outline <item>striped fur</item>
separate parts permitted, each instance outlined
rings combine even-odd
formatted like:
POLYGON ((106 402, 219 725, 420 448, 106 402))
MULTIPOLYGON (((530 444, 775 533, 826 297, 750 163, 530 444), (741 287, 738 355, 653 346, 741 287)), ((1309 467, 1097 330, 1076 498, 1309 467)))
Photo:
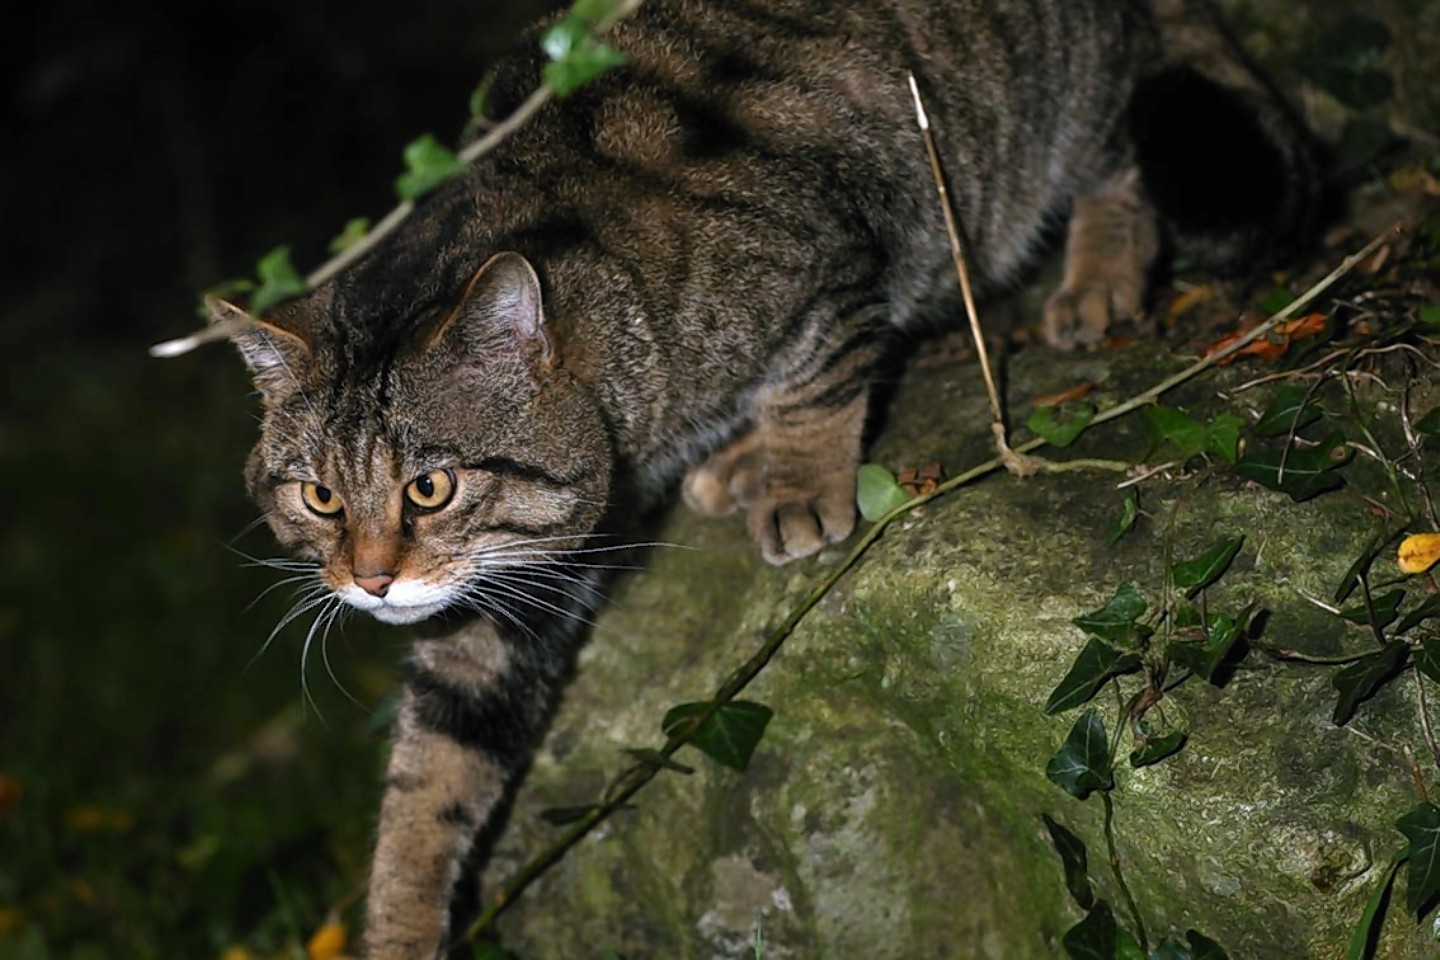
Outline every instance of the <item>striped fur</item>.
MULTIPOLYGON (((972 268, 984 292, 1011 280, 1071 209, 1066 279, 1046 308, 1045 335, 1061 347, 1096 340, 1113 317, 1140 309, 1146 275, 1164 240, 1151 192, 1172 190, 1135 162, 1169 147, 1134 130, 1132 100, 1163 121, 1165 91, 1197 89, 1161 59, 1158 28, 1139 0, 872 0, 651 0, 610 37, 631 63, 555 104, 468 173, 431 194, 404 228, 350 271, 236 339, 263 393, 267 413, 247 476, 280 541, 318 567, 318 590, 391 622, 420 624, 385 790, 368 911, 371 960, 437 956, 444 942, 448 900, 472 843, 521 772, 568 670, 611 548, 686 470, 685 500, 707 515, 742 510, 763 557, 777 564, 809 555, 852 531, 854 482, 872 384, 895 339, 957 312, 948 248, 906 80, 913 71, 931 113, 972 268), (454 495, 438 509, 421 509, 405 490, 428 476, 454 495)), ((539 53, 506 61, 491 84, 492 110, 503 115, 539 83, 539 53)), ((1288 198, 1269 209, 1271 230, 1297 219, 1296 179, 1276 181, 1288 198)), ((1196 232, 1220 237, 1234 225, 1197 221, 1196 232)))

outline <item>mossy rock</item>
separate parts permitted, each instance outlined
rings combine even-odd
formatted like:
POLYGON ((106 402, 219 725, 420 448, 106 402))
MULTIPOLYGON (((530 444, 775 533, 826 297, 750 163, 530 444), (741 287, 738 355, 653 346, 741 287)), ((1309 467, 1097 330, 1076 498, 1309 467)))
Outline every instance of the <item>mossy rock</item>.
MULTIPOLYGON (((1100 607, 1124 581, 1158 604, 1168 560, 1195 555, 1224 535, 1247 537, 1237 560, 1205 598, 1212 610, 1238 610, 1253 601, 1266 612, 1259 643, 1323 654, 1364 648, 1368 636, 1306 599, 1328 597, 1377 527, 1361 495, 1386 497, 1363 483, 1300 504, 1195 461, 1190 473, 1143 483, 1139 524, 1110 546, 1123 498, 1115 475, 1087 470, 1017 479, 995 473, 899 520, 807 618, 744 696, 773 706, 776 714, 747 772, 719 768, 688 748, 677 757, 698 769, 692 777, 667 772, 543 878, 499 923, 508 948, 527 958, 751 958, 758 937, 763 958, 1048 958, 1064 956, 1061 937, 1080 917, 1040 816, 1050 814, 1086 841, 1096 893, 1111 902, 1122 925, 1132 926, 1107 864, 1099 798, 1077 801, 1046 780, 1045 769, 1078 712, 1046 716, 1045 700, 1085 642, 1071 618, 1100 607)), ((1423 745, 1408 676, 1365 703, 1347 730, 1331 723, 1333 668, 1276 661, 1251 651, 1218 687, 1193 677, 1162 699, 1165 722, 1191 734, 1179 755, 1139 770, 1124 764, 1130 738, 1122 738, 1114 799, 1117 851, 1153 943, 1193 927, 1219 940, 1234 958, 1339 958, 1390 856, 1405 843, 1393 821, 1417 802, 1398 744, 1423 745)), ((542 807, 589 803, 624 764, 621 748, 660 744, 660 717, 675 703, 706 698, 844 552, 842 547, 782 570, 762 565, 737 522, 703 522, 677 510, 660 536, 686 548, 653 550, 645 570, 619 583, 584 652, 579 675, 531 772, 486 878, 490 888, 559 833, 538 817, 542 807)), ((911 371, 898 392, 872 458, 894 469, 942 460, 952 473, 990 456, 983 394, 973 365, 952 364, 911 371)), ((1078 360, 1034 353, 1008 372, 1012 395, 1023 398, 1092 379, 1102 407, 1147 384, 1170 359, 1153 343, 1078 360)), ((1149 446, 1139 416, 1099 428, 1062 456, 1143 457, 1149 446)), ((1375 956, 1392 960, 1437 956, 1431 931, 1402 916, 1399 895, 1375 956)), ((1254 419, 1266 401, 1260 394, 1200 403, 1239 375, 1227 372, 1187 391, 1199 417, 1223 408, 1254 419)), ((1108 688, 1095 701, 1112 730, 1118 709, 1108 688)))

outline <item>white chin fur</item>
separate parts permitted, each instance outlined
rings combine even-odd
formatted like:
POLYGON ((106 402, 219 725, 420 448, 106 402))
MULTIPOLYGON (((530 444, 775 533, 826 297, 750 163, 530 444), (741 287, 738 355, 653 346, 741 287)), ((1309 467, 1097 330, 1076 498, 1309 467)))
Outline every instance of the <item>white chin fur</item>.
POLYGON ((370 614, 376 619, 384 623, 398 625, 418 623, 440 612, 447 605, 446 590, 420 581, 398 581, 392 584, 385 597, 377 597, 352 584, 338 591, 341 598, 352 606, 370 614))

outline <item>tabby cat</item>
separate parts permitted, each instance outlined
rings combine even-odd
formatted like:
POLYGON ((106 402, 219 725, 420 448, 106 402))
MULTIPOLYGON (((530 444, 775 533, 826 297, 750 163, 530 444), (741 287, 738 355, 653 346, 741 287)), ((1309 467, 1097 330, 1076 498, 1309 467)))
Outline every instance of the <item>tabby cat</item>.
MULTIPOLYGON (((955 315, 955 278, 907 78, 913 72, 932 119, 970 261, 983 293, 1015 277, 1069 212, 1065 278, 1044 309, 1044 337, 1063 349, 1098 340, 1112 320, 1141 310, 1148 271, 1165 244, 1217 261, 1251 258, 1294 229, 1307 211, 1304 140, 1259 86, 1232 91, 1164 55, 1159 0, 651 0, 609 36, 629 64, 557 103, 465 174, 429 195, 405 227, 346 273, 234 337, 262 392, 265 420, 246 478, 280 542, 314 565, 331 595, 388 623, 418 625, 387 775, 369 892, 366 943, 371 960, 431 958, 446 950, 448 904, 480 834, 527 763, 568 670, 610 546, 680 481, 685 502, 707 516, 740 511, 765 561, 792 562, 847 537, 854 526, 854 479, 873 382, 901 336, 955 315)), ((540 83, 538 51, 504 62, 491 85, 492 110, 503 115, 540 83)))

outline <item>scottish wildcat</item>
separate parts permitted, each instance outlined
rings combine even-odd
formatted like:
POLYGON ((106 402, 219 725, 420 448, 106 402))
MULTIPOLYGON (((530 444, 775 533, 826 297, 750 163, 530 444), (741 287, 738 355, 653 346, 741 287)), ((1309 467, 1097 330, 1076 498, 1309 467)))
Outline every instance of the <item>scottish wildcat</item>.
MULTIPOLYGON (((1294 225, 1306 206, 1284 118, 1163 59, 1160 28, 1146 4, 1124 0, 918 0, 651 0, 610 36, 630 64, 544 111, 474 169, 428 196, 406 227, 348 272, 235 337, 264 397, 264 428, 248 464, 247 481, 281 543, 312 562, 333 595, 389 623, 418 625, 388 771, 368 903, 366 946, 372 959, 435 957, 444 947, 450 895, 475 838, 525 764, 567 670, 609 542, 681 478, 685 501, 705 515, 741 510, 762 556, 773 564, 801 559, 854 528, 854 481, 872 380, 896 336, 953 313, 955 280, 906 78, 913 71, 934 123, 973 272, 991 290, 1026 265, 1054 220, 1070 211, 1066 278, 1045 309, 1046 338, 1062 347, 1096 340, 1113 317, 1136 312, 1165 231, 1153 201, 1170 202, 1175 242, 1241 257, 1294 225), (1225 124, 1226 152, 1240 126, 1259 143, 1246 154, 1244 205, 1205 203, 1205 174, 1178 187, 1166 173, 1204 145, 1183 141, 1204 117, 1225 124)), ((540 83, 538 53, 504 63, 491 89, 501 114, 540 83)))

